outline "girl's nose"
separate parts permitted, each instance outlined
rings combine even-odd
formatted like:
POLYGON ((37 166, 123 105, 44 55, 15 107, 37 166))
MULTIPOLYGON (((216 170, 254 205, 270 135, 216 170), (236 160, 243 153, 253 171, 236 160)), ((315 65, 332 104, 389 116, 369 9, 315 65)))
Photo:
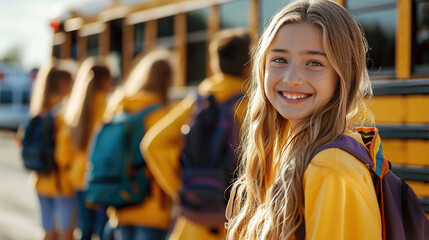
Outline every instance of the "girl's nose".
POLYGON ((301 76, 299 68, 296 64, 292 63, 286 68, 283 77, 283 82, 291 86, 297 85, 301 85, 303 82, 303 80, 301 76))

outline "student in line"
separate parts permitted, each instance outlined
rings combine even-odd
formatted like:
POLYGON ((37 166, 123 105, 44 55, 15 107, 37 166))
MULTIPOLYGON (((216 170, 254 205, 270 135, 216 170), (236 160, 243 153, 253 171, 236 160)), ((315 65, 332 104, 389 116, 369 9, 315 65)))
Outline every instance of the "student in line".
POLYGON ((60 140, 61 133, 67 128, 63 121, 63 107, 73 85, 74 63, 54 60, 42 67, 36 78, 31 100, 30 105, 30 115, 33 117, 39 115, 45 115, 49 113, 54 117, 54 130, 55 148, 54 152, 56 167, 48 173, 35 172, 36 180, 36 190, 39 198, 42 220, 42 225, 45 232, 44 240, 72 240, 76 217, 75 212, 76 206, 73 187, 71 182, 69 181, 67 163, 64 163, 61 158, 58 158, 59 150, 65 143, 60 140))
MULTIPOLYGON (((172 56, 168 50, 162 49, 157 49, 150 52, 139 60, 122 86, 118 87, 109 102, 108 106, 113 108, 114 115, 123 112, 134 114, 143 111, 153 106, 158 106, 158 108, 151 112, 142 119, 146 132, 168 112, 168 90, 172 83, 173 73, 171 60, 172 56)), ((145 171, 150 179, 150 189, 148 194, 142 203, 118 209, 108 208, 109 221, 111 225, 115 227, 114 232, 114 238, 118 240, 161 240, 165 239, 171 222, 171 200, 162 190, 156 180, 152 178, 149 170, 145 166, 145 171)), ((106 118, 109 118, 110 109, 107 109, 106 118)))
POLYGON ((242 161, 238 179, 234 185, 236 194, 230 198, 229 222, 227 239, 295 239, 301 230, 307 239, 382 239, 381 217, 371 175, 366 166, 352 155, 338 148, 330 148, 313 155, 318 148, 345 135, 350 136, 363 144, 360 134, 354 132, 356 127, 374 125, 371 115, 365 107, 364 96, 373 94, 366 67, 366 43, 358 24, 346 9, 332 1, 322 0, 318 1, 300 0, 286 6, 276 14, 262 36, 255 52, 251 93, 242 136, 242 161))
POLYGON ((85 174, 88 169, 88 147, 97 125, 101 123, 105 109, 108 95, 113 85, 113 83, 110 71, 106 64, 100 60, 89 58, 82 63, 77 74, 69 100, 65 110, 64 119, 69 129, 70 139, 71 143, 69 151, 75 152, 70 168, 70 178, 76 191, 78 207, 78 219, 79 227, 82 233, 81 240, 89 240, 95 231, 101 237, 107 219, 106 210, 94 210, 89 208, 85 205, 86 183, 86 178, 85 174))
MULTIPOLYGON (((195 110, 196 104, 196 97, 193 95, 184 99, 163 118, 146 133, 141 145, 141 149, 147 164, 157 182, 164 191, 180 205, 179 193, 182 189, 182 175, 183 171, 181 161, 182 151, 184 144, 183 127, 189 125, 195 110)), ((220 32, 210 44, 210 58, 213 75, 202 81, 198 87, 198 94, 202 96, 207 96, 212 95, 217 102, 222 104, 241 93, 244 81, 249 75, 248 67, 250 38, 246 32, 240 29, 233 29, 220 32)), ((208 226, 203 223, 204 218, 201 221, 191 220, 182 214, 178 206, 178 216, 168 239, 198 239, 211 240, 224 239, 226 233, 223 224, 223 222, 217 226, 208 226)), ((245 108, 245 104, 239 104, 240 100, 238 100, 231 105, 239 122, 245 108)))

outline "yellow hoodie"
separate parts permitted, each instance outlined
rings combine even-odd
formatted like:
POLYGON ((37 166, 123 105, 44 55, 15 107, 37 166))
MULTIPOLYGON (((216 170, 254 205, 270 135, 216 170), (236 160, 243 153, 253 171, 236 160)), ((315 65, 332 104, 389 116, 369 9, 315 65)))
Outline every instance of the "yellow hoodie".
MULTIPOLYGON (((183 100, 152 128, 148 131, 143 139, 141 146, 141 150, 148 166, 157 181, 163 190, 175 200, 179 201, 178 192, 182 186, 181 177, 181 165, 179 161, 183 144, 183 135, 181 132, 181 127, 189 122, 195 102, 195 96, 190 96, 183 100)), ((204 95, 213 94, 217 101, 223 102, 242 92, 243 80, 238 78, 221 74, 218 74, 206 79, 199 85, 198 90, 199 94, 204 95)), ((206 227, 192 222, 183 217, 179 216, 169 239, 199 239, 210 240, 225 239, 225 233, 224 226, 219 226, 218 233, 213 233, 206 227)), ((237 109, 236 115, 238 120, 242 120, 246 104, 242 103, 237 109)))
MULTIPOLYGON (((89 166, 88 161, 88 152, 91 142, 90 140, 89 143, 85 150, 80 151, 76 149, 71 145, 69 145, 70 149, 66 151, 75 151, 74 158, 72 164, 71 163, 70 177, 76 190, 86 190, 86 181, 85 174, 89 166)), ((91 138, 97 129, 97 125, 101 124, 106 105, 108 93, 100 91, 95 91, 93 97, 92 105, 91 108, 92 120, 89 127, 90 137, 91 138)))
MULTIPOLYGON (((381 218, 372 179, 370 173, 365 165, 353 156, 346 152, 337 148, 331 148, 318 153, 312 160, 306 170, 304 175, 303 182, 305 201, 305 217, 306 239, 370 239, 372 240, 381 239, 382 235, 381 218)), ((360 134, 349 131, 346 134, 353 137, 363 144, 360 134)))
MULTIPOLYGON (((166 231, 170 227, 171 219, 171 203, 170 199, 161 189, 155 180, 151 178, 150 194, 145 199, 143 203, 117 210, 110 207, 108 211, 109 219, 112 225, 123 225, 140 226, 161 229, 166 231)), ((151 105, 161 103, 161 99, 158 95, 150 93, 140 93, 133 97, 124 99, 120 107, 119 108, 131 113, 139 111, 151 105)), ((166 114, 168 110, 167 108, 161 108, 149 114, 145 119, 145 126, 146 130, 151 128, 154 124, 166 114)))
MULTIPOLYGON (((40 173, 36 173, 36 181, 35 186, 36 190, 41 196, 48 197, 67 197, 72 196, 74 192, 72 184, 68 176, 68 173, 70 169, 70 165, 69 158, 64 158, 61 156, 67 156, 72 157, 72 152, 67 153, 63 152, 63 147, 69 145, 70 143, 64 140, 64 134, 67 134, 68 128, 65 124, 63 118, 63 112, 59 112, 54 118, 55 149, 55 159, 57 164, 57 168, 56 170, 46 174, 40 173)), ((59 98, 53 98, 49 106, 53 107, 58 104, 61 104, 59 98)))

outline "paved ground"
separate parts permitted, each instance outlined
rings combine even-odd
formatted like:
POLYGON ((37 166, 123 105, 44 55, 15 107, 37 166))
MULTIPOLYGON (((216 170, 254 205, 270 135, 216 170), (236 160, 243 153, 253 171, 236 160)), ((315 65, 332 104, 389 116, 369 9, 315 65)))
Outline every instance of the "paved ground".
POLYGON ((13 144, 14 132, 0 129, 0 240, 34 240, 42 238, 42 232, 39 221, 39 213, 37 197, 30 179, 30 173, 24 170, 19 153, 19 148, 13 144))

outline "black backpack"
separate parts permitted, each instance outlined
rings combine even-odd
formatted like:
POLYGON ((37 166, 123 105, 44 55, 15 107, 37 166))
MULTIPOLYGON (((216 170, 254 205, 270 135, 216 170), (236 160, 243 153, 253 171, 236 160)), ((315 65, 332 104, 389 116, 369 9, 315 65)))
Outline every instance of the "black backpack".
POLYGON ((231 98, 222 104, 219 104, 212 95, 206 97, 198 96, 196 106, 195 114, 189 127, 189 131, 185 136, 185 146, 182 152, 182 157, 181 161, 183 168, 182 178, 183 186, 180 192, 182 211, 182 215, 199 224, 215 227, 222 226, 226 220, 225 216, 226 202, 228 198, 225 194, 226 188, 231 182, 233 173, 237 166, 237 158, 234 152, 234 148, 238 142, 238 128, 234 118, 235 104, 244 95, 240 94, 231 98))
POLYGON ((38 115, 32 118, 29 122, 25 129, 24 137, 22 143, 21 155, 23 160, 24 167, 29 170, 33 170, 42 173, 48 173, 56 168, 56 164, 54 154, 55 147, 54 132, 54 117, 52 113, 48 113, 46 116, 38 115))

